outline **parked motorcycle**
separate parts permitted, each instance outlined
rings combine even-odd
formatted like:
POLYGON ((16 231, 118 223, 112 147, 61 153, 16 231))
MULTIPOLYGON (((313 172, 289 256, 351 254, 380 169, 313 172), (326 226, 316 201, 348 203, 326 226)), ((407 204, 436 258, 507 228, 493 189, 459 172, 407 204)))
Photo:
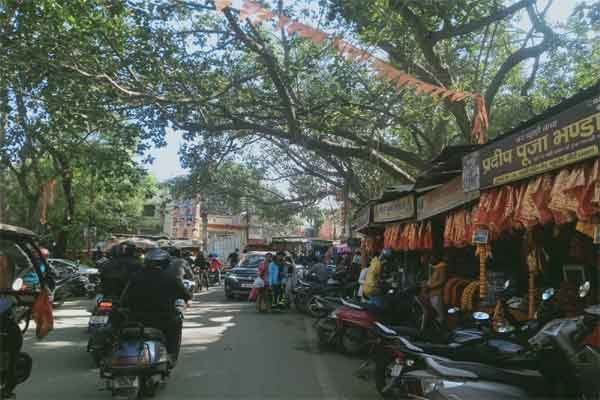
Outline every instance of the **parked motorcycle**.
MULTIPOLYGON (((165 336, 162 331, 146 326, 133 320, 119 324, 116 335, 117 339, 113 350, 101 364, 100 373, 101 378, 105 380, 108 388, 114 397, 134 399, 141 395, 151 397, 155 395, 159 387, 165 384, 170 372, 174 365, 168 356, 165 336)), ((177 300, 175 305, 180 319, 182 319, 185 307, 185 301, 177 300)), ((121 310, 120 315, 128 315, 121 310)))
POLYGON ((54 286, 51 290, 51 298, 55 307, 59 307, 66 301, 73 298, 87 296, 91 293, 95 293, 96 286, 90 283, 88 278, 80 274, 76 273, 56 281, 53 285, 54 286))
MULTIPOLYGON (((478 368, 488 381, 490 376, 498 375, 498 381, 494 384, 485 383, 474 385, 480 390, 474 392, 474 398, 507 398, 524 395, 519 391, 524 387, 530 394, 541 395, 548 395, 547 387, 561 377, 548 372, 542 372, 545 367, 556 371, 557 364, 553 364, 549 354, 541 358, 539 353, 532 357, 530 342, 540 335, 538 327, 542 324, 547 328, 558 312, 553 305, 553 289, 544 291, 538 313, 538 319, 521 323, 496 325, 492 330, 490 324, 474 334, 473 338, 465 342, 453 341, 446 345, 438 345, 411 340, 400 337, 391 329, 378 323, 381 339, 376 353, 376 383, 378 391, 386 398, 395 398, 399 396, 424 394, 422 382, 434 380, 427 371, 427 363, 437 366, 442 359, 442 364, 451 362, 456 367, 478 368), (512 381, 514 387, 498 387, 512 381), (412 369, 421 371, 408 374, 412 369), (490 395, 496 390, 495 396, 490 395)), ((586 297, 590 288, 589 281, 580 286, 580 298, 586 297)), ((473 316, 484 323, 489 321, 489 314, 478 312, 473 316)), ((555 393, 564 393, 562 388, 555 393)), ((469 388, 464 394, 473 389, 469 388)))
POLYGON ((435 319, 435 312, 429 303, 420 298, 417 294, 417 287, 404 290, 389 289, 384 307, 379 307, 369 303, 362 303, 342 300, 342 305, 316 324, 317 332, 321 346, 333 345, 348 354, 358 354, 364 352, 375 338, 372 332, 375 322, 382 321, 394 326, 394 329, 399 330, 405 335, 412 337, 418 335, 422 336, 426 340, 439 341, 443 330, 435 319))
POLYGON ((317 296, 334 297, 353 297, 357 287, 357 284, 353 282, 347 283, 330 277, 326 282, 311 281, 311 282, 300 280, 293 290, 294 303, 297 310, 318 318, 323 316, 317 301, 317 296))

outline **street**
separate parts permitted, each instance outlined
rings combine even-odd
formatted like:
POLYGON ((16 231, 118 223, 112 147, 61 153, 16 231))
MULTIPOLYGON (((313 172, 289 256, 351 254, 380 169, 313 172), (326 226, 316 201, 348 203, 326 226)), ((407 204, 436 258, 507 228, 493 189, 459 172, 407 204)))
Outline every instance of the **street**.
MULTIPOLYGON (((358 378, 353 375, 362 361, 337 354, 319 352, 311 325, 313 320, 294 312, 283 314, 258 314, 253 303, 226 300, 221 288, 213 288, 210 292, 197 295, 186 312, 180 361, 165 388, 156 397, 161 399, 234 398, 267 398, 278 399, 311 398, 378 398, 373 383, 358 378)), ((17 394, 19 399, 110 399, 110 392, 103 389, 103 385, 89 355, 85 351, 88 338, 86 330, 89 315, 84 301, 74 301, 56 310, 55 330, 44 340, 38 341, 32 335, 34 329, 29 330, 25 343, 25 350, 33 357, 34 365, 30 381, 18 387, 17 394)))

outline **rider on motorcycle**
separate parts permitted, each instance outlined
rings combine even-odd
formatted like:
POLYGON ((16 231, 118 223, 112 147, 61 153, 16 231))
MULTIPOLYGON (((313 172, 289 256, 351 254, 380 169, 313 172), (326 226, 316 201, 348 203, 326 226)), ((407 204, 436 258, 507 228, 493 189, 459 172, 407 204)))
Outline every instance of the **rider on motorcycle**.
POLYGON ((166 251, 159 249, 154 249, 145 254, 145 269, 133 276, 123 296, 123 305, 131 310, 131 319, 142 323, 147 326, 161 330, 166 336, 166 346, 172 362, 176 362, 179 352, 182 326, 182 322, 178 317, 175 305, 175 300, 182 299, 188 302, 192 297, 183 285, 182 281, 165 270, 170 264, 170 256, 166 251))
POLYGON ((127 283, 134 274, 141 270, 141 265, 136 255, 136 247, 131 243, 125 242, 114 246, 110 249, 111 255, 110 260, 103 264, 100 272, 101 286, 101 292, 105 298, 119 299, 127 283))

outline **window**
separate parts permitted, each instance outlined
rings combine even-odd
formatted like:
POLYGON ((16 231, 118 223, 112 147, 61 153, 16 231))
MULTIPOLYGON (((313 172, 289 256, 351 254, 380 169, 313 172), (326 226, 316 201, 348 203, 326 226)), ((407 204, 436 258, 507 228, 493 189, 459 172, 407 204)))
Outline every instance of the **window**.
POLYGON ((144 205, 143 210, 143 216, 146 217, 153 217, 155 216, 156 206, 154 205, 144 205))

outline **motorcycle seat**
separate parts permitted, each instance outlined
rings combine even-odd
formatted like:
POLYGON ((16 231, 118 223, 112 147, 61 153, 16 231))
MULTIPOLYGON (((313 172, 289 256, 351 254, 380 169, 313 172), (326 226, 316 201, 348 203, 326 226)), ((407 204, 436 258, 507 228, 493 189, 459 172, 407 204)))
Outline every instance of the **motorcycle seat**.
MULTIPOLYGON (((166 340, 164 333, 158 329, 149 327, 145 327, 143 330, 145 340, 155 340, 165 342, 166 340)), ((140 328, 130 327, 132 328, 124 328, 121 332, 121 336, 125 339, 139 339, 141 331, 140 328)))
POLYGON ((471 379, 481 380, 502 383, 523 388, 527 388, 538 387, 543 384, 544 379, 540 372, 534 370, 522 369, 507 369, 499 368, 480 363, 456 361, 428 358, 427 363, 429 367, 442 376, 446 376, 454 378, 471 379))
POLYGON ((397 334, 397 336, 400 336, 412 338, 417 337, 422 333, 420 329, 412 327, 406 326, 390 326, 390 328, 394 330, 397 334))

